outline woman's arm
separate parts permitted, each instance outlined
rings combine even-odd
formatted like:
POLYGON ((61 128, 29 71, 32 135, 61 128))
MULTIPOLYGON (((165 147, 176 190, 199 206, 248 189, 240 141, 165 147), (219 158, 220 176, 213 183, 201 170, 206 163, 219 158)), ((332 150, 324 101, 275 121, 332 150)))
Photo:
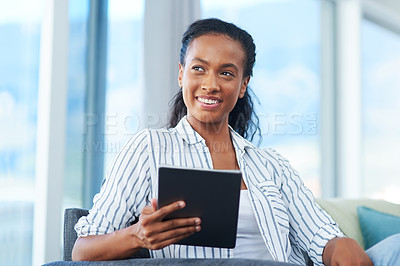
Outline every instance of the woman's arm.
POLYGON ((301 249, 307 252, 309 257, 312 259, 315 265, 323 265, 323 251, 329 240, 338 237, 343 237, 344 235, 339 228, 333 219, 323 210, 319 206, 315 201, 313 196, 310 190, 306 188, 303 182, 296 171, 287 160, 274 150, 267 149, 266 151, 270 156, 272 162, 276 161, 278 165, 276 167, 278 174, 275 179, 281 190, 282 198, 287 208, 290 223, 289 227, 290 229, 289 238, 292 243, 301 249))
POLYGON ((130 236, 129 232, 130 228, 129 227, 108 234, 102 235, 94 235, 83 237, 79 237, 75 243, 72 252, 72 261, 110 260, 127 258, 136 253, 140 248, 140 244, 137 238, 133 236, 130 236))
POLYGON ((91 260, 111 260, 128 258, 143 248, 154 250, 163 248, 180 240, 187 237, 200 230, 200 218, 173 219, 167 221, 163 221, 164 217, 173 212, 185 207, 185 202, 176 202, 157 210, 157 201, 153 198, 151 206, 146 206, 139 217, 139 222, 126 228, 121 229, 105 235, 94 235, 78 238, 74 246, 72 253, 72 258, 74 261, 91 260))
POLYGON ((311 247, 317 255, 322 253, 322 258, 315 257, 315 259, 322 260, 323 264, 328 265, 373 265, 371 260, 359 244, 353 239, 341 236, 343 236, 335 222, 329 215, 320 209, 314 200, 312 193, 306 188, 296 172, 290 165, 288 161, 281 157, 281 163, 284 170, 284 178, 282 179, 284 186, 290 187, 294 193, 289 193, 292 199, 291 204, 293 214, 297 209, 301 210, 302 218, 297 220, 302 227, 299 229, 312 228, 319 231, 314 231, 314 236, 309 236, 312 243, 311 247), (310 221, 306 227, 305 223, 306 220, 310 221), (325 248, 319 252, 321 246, 325 248), (323 240, 327 238, 330 239, 329 241, 323 240))
POLYGON ((354 239, 343 237, 339 238, 337 237, 330 240, 325 246, 323 253, 323 260, 324 264, 328 266, 333 265, 362 265, 364 266, 373 265, 371 260, 359 244, 354 239))

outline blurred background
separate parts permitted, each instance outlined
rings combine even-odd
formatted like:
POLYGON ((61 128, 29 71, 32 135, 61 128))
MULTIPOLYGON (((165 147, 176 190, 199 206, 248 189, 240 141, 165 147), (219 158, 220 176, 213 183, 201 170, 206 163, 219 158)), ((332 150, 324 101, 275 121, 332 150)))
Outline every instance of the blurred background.
POLYGON ((253 141, 261 147, 272 147, 288 159, 317 198, 377 198, 400 204, 400 74, 400 3, 396 0, 195 0, 0 0, 0 265, 37 265, 61 258, 63 209, 70 207, 91 208, 93 195, 97 193, 114 157, 129 138, 142 128, 165 126, 168 118, 168 102, 177 91, 178 58, 182 33, 189 24, 199 18, 215 17, 234 23, 252 34, 257 47, 257 59, 250 85, 258 100, 256 107, 263 135, 253 141))

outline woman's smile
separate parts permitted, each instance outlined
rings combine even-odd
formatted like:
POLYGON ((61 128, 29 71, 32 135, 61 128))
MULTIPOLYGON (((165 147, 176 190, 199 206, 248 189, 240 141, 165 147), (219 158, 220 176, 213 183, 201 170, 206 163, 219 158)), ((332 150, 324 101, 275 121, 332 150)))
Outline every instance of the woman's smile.
POLYGON ((221 104, 222 102, 223 101, 215 97, 207 96, 197 96, 196 99, 199 103, 202 108, 211 109, 218 108, 221 104))
POLYGON ((239 98, 243 97, 246 90, 249 79, 248 77, 243 78, 245 53, 240 43, 231 39, 225 35, 217 34, 208 34, 195 38, 189 46, 186 56, 185 64, 179 66, 179 79, 182 89, 183 97, 187 110, 187 114, 188 120, 192 125, 200 123, 224 124, 228 125, 229 114, 233 109, 239 98))

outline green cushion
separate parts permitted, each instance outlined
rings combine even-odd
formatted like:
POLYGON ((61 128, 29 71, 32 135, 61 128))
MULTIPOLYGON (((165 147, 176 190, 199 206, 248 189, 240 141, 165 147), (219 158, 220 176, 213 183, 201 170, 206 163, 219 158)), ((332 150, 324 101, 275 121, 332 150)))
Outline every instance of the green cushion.
POLYGON ((365 247, 358 218, 357 210, 356 210, 358 206, 364 206, 390 214, 400 216, 400 205, 388 202, 383 200, 367 199, 349 199, 335 198, 333 199, 316 199, 317 203, 336 221, 342 231, 346 236, 354 239, 363 247, 365 247))
POLYGON ((361 230, 363 237, 365 245, 365 249, 369 248, 375 244, 388 237, 395 234, 400 233, 400 217, 380 212, 364 206, 361 206, 357 208, 361 230))

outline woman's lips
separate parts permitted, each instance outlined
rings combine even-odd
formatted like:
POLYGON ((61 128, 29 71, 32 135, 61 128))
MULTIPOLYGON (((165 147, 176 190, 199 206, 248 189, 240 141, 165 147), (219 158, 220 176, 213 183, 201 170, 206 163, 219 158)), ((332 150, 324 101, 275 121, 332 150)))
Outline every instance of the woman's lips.
POLYGON ((207 108, 215 108, 219 106, 222 102, 223 101, 215 97, 209 97, 201 96, 197 96, 196 99, 200 104, 202 107, 207 108))

